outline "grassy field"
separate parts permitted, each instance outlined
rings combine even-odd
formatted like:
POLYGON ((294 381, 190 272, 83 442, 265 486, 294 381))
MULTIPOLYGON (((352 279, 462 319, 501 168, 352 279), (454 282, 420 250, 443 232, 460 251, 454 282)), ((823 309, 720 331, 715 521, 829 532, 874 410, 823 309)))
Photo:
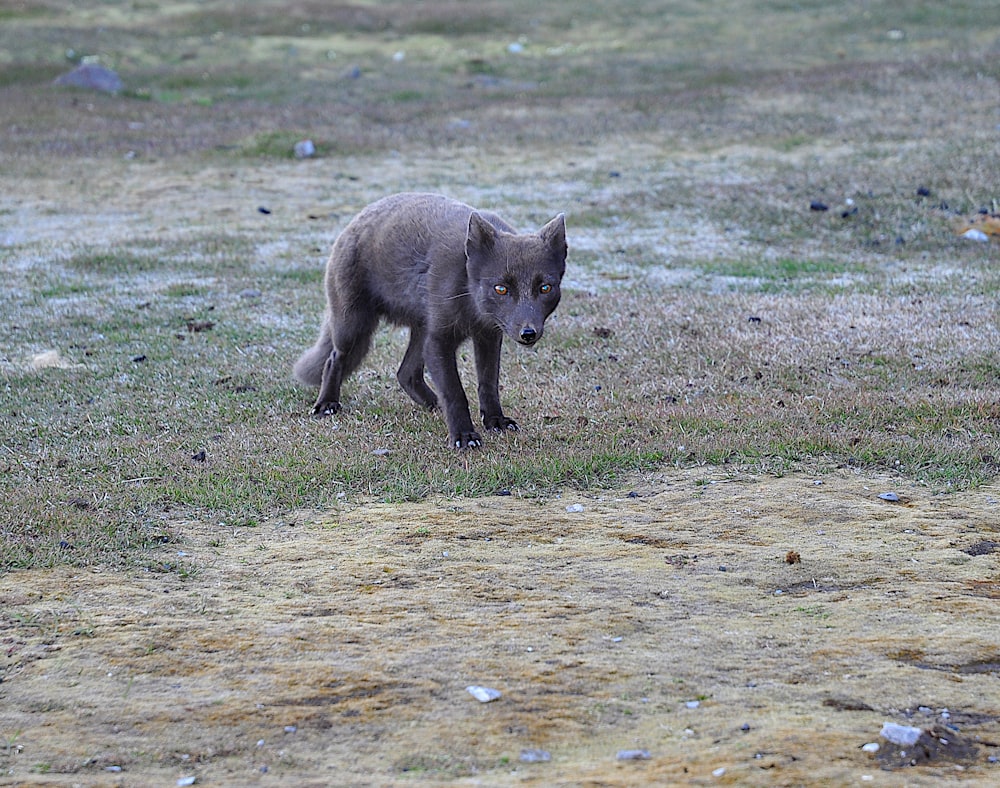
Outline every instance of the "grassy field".
POLYGON ((1000 473, 1000 276, 997 241, 969 242, 958 231, 998 210, 1000 30, 993 3, 623 2, 613 11, 583 3, 77 3, 0 1, 0 431, 0 571, 62 564, 142 565, 178 522, 201 520, 243 529, 298 509, 323 510, 348 502, 511 492, 522 497, 612 485, 634 473, 708 465, 764 475, 849 467, 892 473, 940 492, 974 488, 1000 473), (291 382, 290 364, 313 339, 322 311, 322 268, 330 243, 355 211, 388 192, 438 190, 500 213, 526 230, 565 210, 571 255, 563 302, 538 351, 506 351, 501 394, 523 432, 489 439, 481 452, 451 452, 440 416, 417 411, 394 380, 406 333, 385 329, 362 371, 346 386, 345 410, 333 420, 307 417, 313 393, 291 382), (86 59, 117 69, 127 88, 114 96, 55 88, 52 79, 86 59), (319 156, 298 162, 291 148, 305 137, 315 141, 319 156))

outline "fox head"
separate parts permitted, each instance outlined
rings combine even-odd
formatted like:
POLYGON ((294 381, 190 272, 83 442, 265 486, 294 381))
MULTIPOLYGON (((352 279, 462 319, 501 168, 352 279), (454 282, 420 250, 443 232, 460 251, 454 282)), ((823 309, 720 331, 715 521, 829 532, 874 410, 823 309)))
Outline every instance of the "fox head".
POLYGON ((560 284, 565 270, 567 251, 564 214, 559 214, 534 234, 521 234, 506 232, 497 228, 476 211, 470 215, 465 245, 469 291, 480 315, 486 322, 492 322, 507 335, 522 345, 531 346, 541 338, 546 318, 554 311, 560 300, 560 284))

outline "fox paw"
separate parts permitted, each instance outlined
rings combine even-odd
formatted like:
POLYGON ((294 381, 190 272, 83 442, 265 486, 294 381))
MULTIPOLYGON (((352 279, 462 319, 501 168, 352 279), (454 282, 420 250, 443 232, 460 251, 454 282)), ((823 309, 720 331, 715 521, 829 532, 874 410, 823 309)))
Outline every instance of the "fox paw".
POLYGON ((519 431, 518 424, 514 420, 502 415, 498 416, 490 416, 484 418, 484 427, 489 430, 501 432, 506 430, 513 431, 519 431))
POLYGON ((316 402, 311 411, 312 415, 320 418, 336 414, 341 408, 341 404, 338 402, 331 402, 316 402))
POLYGON ((478 448, 483 445, 482 439, 478 432, 472 431, 459 433, 457 436, 452 436, 452 444, 455 449, 478 448))

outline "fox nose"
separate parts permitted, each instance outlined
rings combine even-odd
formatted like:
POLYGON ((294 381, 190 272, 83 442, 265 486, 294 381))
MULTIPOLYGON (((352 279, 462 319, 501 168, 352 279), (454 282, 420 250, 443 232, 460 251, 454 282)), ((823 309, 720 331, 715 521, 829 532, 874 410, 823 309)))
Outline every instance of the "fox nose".
POLYGON ((521 329, 519 339, 523 344, 532 344, 538 339, 538 335, 535 329, 529 325, 521 329))

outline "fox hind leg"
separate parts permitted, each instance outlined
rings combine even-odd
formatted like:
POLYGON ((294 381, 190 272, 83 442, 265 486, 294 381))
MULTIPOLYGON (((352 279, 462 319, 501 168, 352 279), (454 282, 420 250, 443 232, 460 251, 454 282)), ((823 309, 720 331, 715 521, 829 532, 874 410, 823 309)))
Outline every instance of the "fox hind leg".
POLYGON ((378 317, 371 309, 364 312, 354 312, 335 321, 332 327, 333 338, 331 351, 324 363, 319 393, 312 410, 313 414, 319 416, 332 415, 341 409, 340 397, 342 382, 358 368, 370 349, 374 332, 378 324, 378 317))

